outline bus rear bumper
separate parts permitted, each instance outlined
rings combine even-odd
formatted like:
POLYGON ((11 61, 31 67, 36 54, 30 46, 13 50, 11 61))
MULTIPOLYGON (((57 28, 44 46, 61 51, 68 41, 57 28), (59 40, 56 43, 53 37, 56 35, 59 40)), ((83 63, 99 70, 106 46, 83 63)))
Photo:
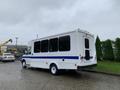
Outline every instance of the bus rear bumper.
POLYGON ((88 69, 93 68, 97 66, 97 64, 91 64, 93 65, 81 66, 77 66, 77 70, 83 70, 87 68, 90 68, 88 69))

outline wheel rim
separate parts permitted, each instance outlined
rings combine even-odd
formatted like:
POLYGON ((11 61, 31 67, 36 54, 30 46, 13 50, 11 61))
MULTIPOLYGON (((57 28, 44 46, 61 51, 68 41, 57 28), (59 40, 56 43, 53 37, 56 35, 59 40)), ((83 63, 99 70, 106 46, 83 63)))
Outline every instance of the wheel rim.
POLYGON ((54 75, 55 74, 57 70, 55 66, 54 65, 51 69, 51 71, 54 75))

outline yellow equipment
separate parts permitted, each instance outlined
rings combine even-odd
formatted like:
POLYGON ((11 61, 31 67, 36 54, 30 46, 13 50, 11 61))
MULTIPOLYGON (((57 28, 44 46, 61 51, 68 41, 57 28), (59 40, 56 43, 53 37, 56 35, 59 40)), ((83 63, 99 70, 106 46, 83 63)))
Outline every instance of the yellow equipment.
POLYGON ((2 55, 3 51, 2 53, 1 47, 6 45, 7 43, 11 42, 12 44, 12 39, 10 39, 5 42, 1 44, 0 45, 0 55, 2 55))

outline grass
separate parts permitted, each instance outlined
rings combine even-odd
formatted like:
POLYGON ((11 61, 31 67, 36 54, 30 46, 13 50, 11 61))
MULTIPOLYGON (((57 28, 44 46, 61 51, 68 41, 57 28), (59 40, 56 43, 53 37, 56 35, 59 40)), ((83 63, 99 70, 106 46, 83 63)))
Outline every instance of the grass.
POLYGON ((106 61, 98 61, 98 64, 96 68, 94 69, 97 71, 105 72, 108 73, 106 72, 116 74, 120 74, 120 62, 116 62, 106 61))

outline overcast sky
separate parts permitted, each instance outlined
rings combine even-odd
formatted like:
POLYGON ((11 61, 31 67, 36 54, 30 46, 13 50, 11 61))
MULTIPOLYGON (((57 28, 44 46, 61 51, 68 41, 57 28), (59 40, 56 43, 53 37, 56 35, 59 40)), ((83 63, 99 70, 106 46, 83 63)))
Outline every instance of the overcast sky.
POLYGON ((27 44, 29 40, 36 39, 37 33, 39 37, 43 37, 45 36, 54 34, 73 30, 79 28, 83 30, 86 30, 96 35, 99 35, 102 40, 109 39, 107 38, 114 39, 117 37, 120 37, 120 0, 0 0, 0 41, 4 41, 10 39, 8 38, 12 38, 15 42, 15 37, 19 37, 18 41, 20 45, 21 44, 27 44))

